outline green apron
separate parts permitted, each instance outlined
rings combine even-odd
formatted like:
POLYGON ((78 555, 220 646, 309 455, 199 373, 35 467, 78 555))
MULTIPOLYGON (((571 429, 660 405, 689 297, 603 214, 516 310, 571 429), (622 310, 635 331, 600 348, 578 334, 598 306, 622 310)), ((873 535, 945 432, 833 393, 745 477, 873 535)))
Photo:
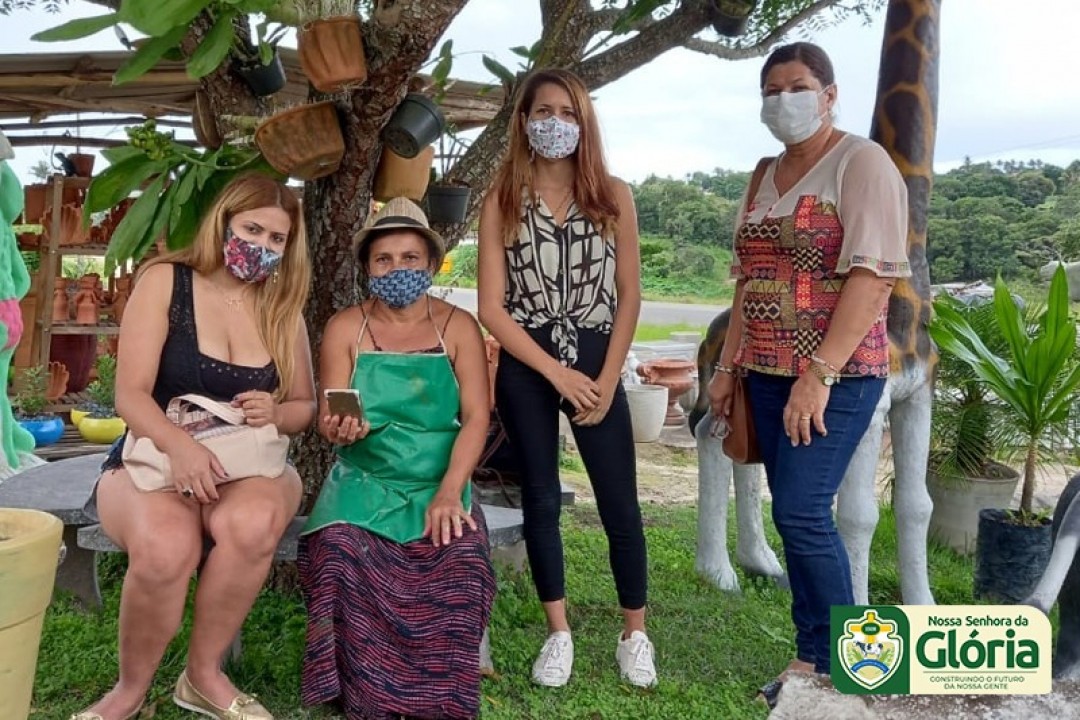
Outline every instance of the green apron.
MULTIPOLYGON (((303 531, 304 535, 336 523, 350 523, 402 544, 422 538, 426 510, 443 480, 460 427, 460 397, 456 377, 445 350, 440 353, 404 353, 369 351, 357 353, 351 386, 359 391, 370 432, 366 437, 338 450, 338 458, 326 479, 303 531)), ((471 487, 467 483, 461 498, 466 509, 470 509, 471 487)))

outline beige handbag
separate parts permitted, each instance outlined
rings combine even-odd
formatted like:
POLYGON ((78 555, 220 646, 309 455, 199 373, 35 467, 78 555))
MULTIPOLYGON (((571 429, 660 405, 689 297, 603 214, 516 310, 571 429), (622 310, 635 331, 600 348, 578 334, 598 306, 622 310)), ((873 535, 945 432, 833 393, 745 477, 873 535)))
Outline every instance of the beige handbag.
MULTIPOLYGON (((289 437, 280 434, 274 425, 267 425, 256 428, 246 424, 242 410, 197 394, 188 394, 171 399, 165 412, 171 422, 187 432, 216 456, 227 474, 226 480, 218 479, 218 483, 256 476, 275 478, 284 472, 289 445, 289 437)), ((148 492, 173 488, 172 475, 168 456, 159 450, 149 437, 136 437, 129 431, 125 439, 122 457, 125 468, 139 490, 148 492)))

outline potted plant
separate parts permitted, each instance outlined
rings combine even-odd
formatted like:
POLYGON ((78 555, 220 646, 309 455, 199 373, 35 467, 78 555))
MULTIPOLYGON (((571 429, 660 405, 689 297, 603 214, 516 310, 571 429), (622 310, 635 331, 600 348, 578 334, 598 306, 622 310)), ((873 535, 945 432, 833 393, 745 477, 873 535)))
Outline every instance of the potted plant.
MULTIPOLYGON (((993 460, 996 445, 994 428, 1001 426, 1001 408, 986 385, 974 376, 966 364, 953 354, 944 351, 939 359, 933 397, 931 445, 926 482, 934 506, 929 525, 929 535, 963 555, 974 551, 979 522, 979 513, 982 509, 1007 507, 1011 502, 1020 476, 1015 470, 993 460)), ((939 305, 947 305, 960 313, 989 348, 998 353, 1004 351, 1004 339, 997 327, 994 304, 982 299, 976 299, 969 303, 946 295, 938 298, 939 305)))
POLYGON ((259 125, 255 132, 255 143, 271 166, 282 173, 301 180, 313 180, 336 172, 344 155, 345 145, 335 104, 329 101, 301 105, 276 113, 259 125))
POLYGON ((440 139, 438 152, 436 156, 439 162, 439 173, 433 166, 426 196, 427 215, 431 223, 442 223, 451 224, 462 223, 466 220, 471 191, 470 187, 463 181, 450 178, 450 171, 467 150, 469 146, 452 130, 440 139))
POLYGON ((49 375, 43 366, 33 366, 22 371, 20 381, 21 388, 11 402, 17 422, 34 437, 36 446, 41 447, 56 443, 64 434, 64 423, 57 415, 46 411, 49 404, 47 397, 49 375))
POLYGON ((383 143, 399 156, 409 159, 416 157, 422 150, 440 137, 446 128, 446 120, 437 103, 422 93, 413 92, 406 95, 383 130, 382 137, 383 143))
POLYGON ((718 34, 730 37, 739 37, 746 32, 749 16, 757 4, 757 0, 711 0, 710 7, 712 18, 712 25, 718 34))
POLYGON ((1043 572, 1049 558, 1051 542, 1050 519, 1032 510, 1036 465, 1055 443, 1069 434, 1069 421, 1076 391, 1080 383, 1080 361, 1077 350, 1075 321, 1070 315, 1066 272, 1059 266, 1052 279, 1045 308, 1040 311, 1034 324, 1025 323, 1002 278, 996 281, 993 303, 996 327, 1004 339, 1004 350, 999 353, 988 347, 965 316, 947 303, 935 303, 936 316, 929 327, 931 337, 941 349, 965 363, 1000 403, 1002 412, 1000 426, 1001 452, 1013 451, 1024 459, 1023 482, 1019 509, 982 509, 976 546, 975 595, 1014 603, 1026 597, 1043 572))
POLYGON ((236 71, 245 81, 255 95, 261 97, 271 95, 281 90, 286 85, 286 77, 277 46, 289 27, 280 23, 272 30, 268 30, 268 21, 264 20, 256 25, 256 40, 253 46, 236 35, 233 51, 234 60, 233 66, 236 71))
POLYGON ((115 397, 116 357, 111 355, 105 354, 99 356, 95 364, 97 377, 88 387, 86 392, 91 402, 82 408, 87 413, 79 418, 77 425, 80 435, 89 442, 107 444, 112 443, 126 432, 126 424, 116 413, 114 405, 115 397))
POLYGON ((304 21, 300 26, 297 35, 297 46, 300 63, 311 85, 321 92, 332 93, 350 90, 362 84, 367 77, 367 69, 360 20, 355 11, 355 2, 351 0, 306 0, 298 4, 298 13, 304 21))

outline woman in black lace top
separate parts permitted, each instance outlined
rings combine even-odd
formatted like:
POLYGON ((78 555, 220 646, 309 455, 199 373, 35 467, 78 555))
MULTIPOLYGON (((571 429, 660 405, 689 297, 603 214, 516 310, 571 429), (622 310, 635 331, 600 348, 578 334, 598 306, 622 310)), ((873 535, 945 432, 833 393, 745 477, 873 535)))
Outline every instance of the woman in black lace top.
POLYGON ((186 668, 177 682, 174 700, 180 706, 217 718, 273 719, 271 714, 251 696, 238 690, 221 670, 222 659, 262 587, 279 540, 298 508, 302 484, 291 466, 278 478, 254 477, 227 482, 219 459, 167 419, 164 409, 171 398, 191 392, 240 406, 251 426, 275 425, 282 434, 296 434, 311 425, 315 409, 309 342, 301 314, 311 280, 301 209, 292 190, 267 177, 253 174, 236 179, 222 191, 199 228, 191 247, 153 260, 140 273, 121 325, 115 407, 134 435, 151 439, 170 461, 173 487, 166 491, 138 491, 123 465, 120 442, 109 455, 91 503, 109 537, 128 552, 129 564, 122 591, 119 634, 120 670, 118 683, 100 701, 71 720, 120 720, 137 715, 165 650, 181 623, 190 578, 199 564, 207 536, 214 544, 200 571, 186 668))

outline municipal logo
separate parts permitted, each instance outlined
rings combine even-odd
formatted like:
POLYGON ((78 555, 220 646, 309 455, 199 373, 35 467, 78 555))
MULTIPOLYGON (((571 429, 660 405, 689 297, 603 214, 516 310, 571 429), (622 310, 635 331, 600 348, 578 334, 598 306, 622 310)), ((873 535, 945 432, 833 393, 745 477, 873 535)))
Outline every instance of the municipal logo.
POLYGON ((837 640, 837 657, 844 672, 854 683, 868 690, 876 689, 897 673, 904 657, 905 643, 899 631, 899 623, 882 616, 877 609, 867 609, 860 617, 845 621, 843 632, 837 640))

